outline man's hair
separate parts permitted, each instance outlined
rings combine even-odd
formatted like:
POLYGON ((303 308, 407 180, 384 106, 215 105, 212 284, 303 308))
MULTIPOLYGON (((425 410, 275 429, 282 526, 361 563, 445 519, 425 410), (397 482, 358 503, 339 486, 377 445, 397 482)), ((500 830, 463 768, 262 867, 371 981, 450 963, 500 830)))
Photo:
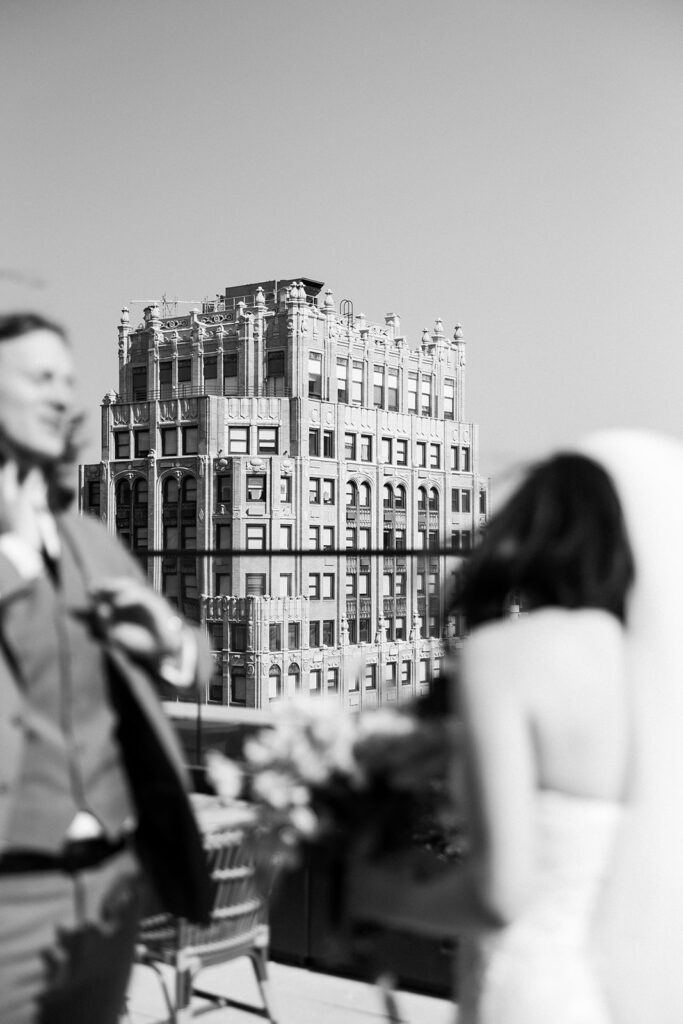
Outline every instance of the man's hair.
POLYGON ((64 342, 68 343, 68 339, 64 328, 59 324, 37 313, 31 312, 15 312, 11 313, 0 314, 0 342, 21 337, 35 331, 46 330, 57 334, 64 342))
POLYGON ((503 616, 512 594, 527 607, 602 608, 624 621, 627 595, 634 578, 634 565, 620 502, 610 476, 600 465, 583 455, 561 453, 533 467, 526 479, 501 510, 489 521, 482 539, 462 571, 456 585, 456 608, 465 613, 471 626, 503 616))

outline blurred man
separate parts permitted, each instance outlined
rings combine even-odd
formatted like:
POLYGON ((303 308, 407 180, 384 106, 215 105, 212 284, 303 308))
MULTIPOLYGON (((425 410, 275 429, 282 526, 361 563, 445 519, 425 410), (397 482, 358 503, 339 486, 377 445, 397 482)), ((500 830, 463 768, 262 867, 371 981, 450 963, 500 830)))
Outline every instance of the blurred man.
POLYGON ((166 909, 198 921, 207 919, 209 891, 200 839, 187 800, 181 755, 153 688, 154 679, 186 686, 206 678, 210 659, 198 637, 145 582, 137 564, 97 521, 64 509, 63 471, 75 420, 73 359, 63 330, 37 315, 0 315, 0 1021, 4 1024, 114 1024, 121 1008, 131 964, 138 917, 143 865, 166 909))

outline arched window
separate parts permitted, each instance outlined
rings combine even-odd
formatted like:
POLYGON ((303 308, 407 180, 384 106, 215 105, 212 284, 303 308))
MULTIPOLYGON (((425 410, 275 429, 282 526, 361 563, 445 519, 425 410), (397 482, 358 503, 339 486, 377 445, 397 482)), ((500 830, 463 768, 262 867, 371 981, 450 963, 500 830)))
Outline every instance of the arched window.
POLYGON ((438 511, 439 507, 439 494, 437 489, 433 487, 429 492, 429 511, 438 511))
POLYGON ((394 494, 392 486, 389 484, 385 484, 383 488, 383 507, 391 509, 394 505, 394 494))
POLYGON ((364 507, 371 507, 371 489, 369 483, 362 483, 360 486, 360 505, 364 507))
POLYGON ((174 476, 170 476, 164 481, 163 488, 163 499, 164 505, 177 503, 178 499, 178 484, 176 479, 174 476))
POLYGON ((300 688, 300 670, 298 664, 293 663, 289 665, 288 674, 288 683, 287 687, 288 695, 298 692, 300 688))
POLYGON ((395 492, 395 498, 394 507, 397 509, 406 509, 406 488, 402 485, 397 485, 395 492))
POLYGON ((356 483, 353 481, 348 481, 346 487, 346 504, 350 507, 356 507, 358 504, 358 489, 356 483))
POLYGON ((269 672, 268 693, 268 697, 269 701, 279 700, 282 696, 282 691, 281 672, 279 666, 272 666, 269 672))
POLYGON ((132 485, 127 478, 122 479, 117 483, 115 492, 116 508, 116 530, 121 541, 135 553, 146 571, 147 565, 147 558, 142 552, 149 547, 148 539, 148 490, 146 478, 136 477, 132 485))
MULTIPOLYGON (((172 551, 191 551, 197 547, 197 527, 196 512, 197 481, 192 475, 184 474, 179 485, 175 476, 168 476, 162 486, 163 500, 162 516, 163 528, 163 548, 172 551)), ((199 590, 196 559, 192 556, 186 558, 174 556, 162 559, 162 590, 171 603, 177 606, 183 614, 198 622, 199 617, 199 590)))
POLYGON ((426 511, 428 506, 428 500, 426 488, 420 486, 417 493, 417 507, 418 511, 426 511))

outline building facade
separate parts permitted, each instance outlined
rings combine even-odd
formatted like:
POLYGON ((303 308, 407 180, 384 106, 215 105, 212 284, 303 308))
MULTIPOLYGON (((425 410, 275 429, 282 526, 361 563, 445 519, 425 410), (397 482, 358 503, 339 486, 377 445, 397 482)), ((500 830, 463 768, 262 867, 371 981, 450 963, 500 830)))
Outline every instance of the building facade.
POLYGON ((345 300, 337 310, 331 291, 310 278, 235 286, 185 315, 163 315, 157 304, 146 307, 142 323, 134 327, 125 308, 119 326, 119 383, 102 401, 102 462, 81 467, 80 507, 102 518, 141 559, 150 579, 184 614, 204 624, 213 645, 216 669, 205 700, 217 704, 263 708, 301 691, 354 708, 403 703, 427 691, 444 655, 446 637, 459 634, 459 623, 447 617, 449 584, 458 560, 445 549, 466 550, 488 514, 488 482, 480 473, 476 426, 465 419, 465 345, 459 324, 449 339, 439 319, 414 349, 401 334, 399 317, 390 313, 381 325, 370 323, 345 300))

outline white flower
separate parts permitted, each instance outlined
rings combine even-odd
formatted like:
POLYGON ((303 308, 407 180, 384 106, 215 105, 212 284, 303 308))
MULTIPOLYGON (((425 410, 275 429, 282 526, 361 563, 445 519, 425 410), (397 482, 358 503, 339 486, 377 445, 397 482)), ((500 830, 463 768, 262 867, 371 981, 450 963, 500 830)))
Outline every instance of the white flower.
POLYGON ((244 777, 240 766, 216 750, 208 750, 205 755, 205 762, 207 775, 218 795, 225 801, 230 801, 238 799, 242 793, 244 777))

